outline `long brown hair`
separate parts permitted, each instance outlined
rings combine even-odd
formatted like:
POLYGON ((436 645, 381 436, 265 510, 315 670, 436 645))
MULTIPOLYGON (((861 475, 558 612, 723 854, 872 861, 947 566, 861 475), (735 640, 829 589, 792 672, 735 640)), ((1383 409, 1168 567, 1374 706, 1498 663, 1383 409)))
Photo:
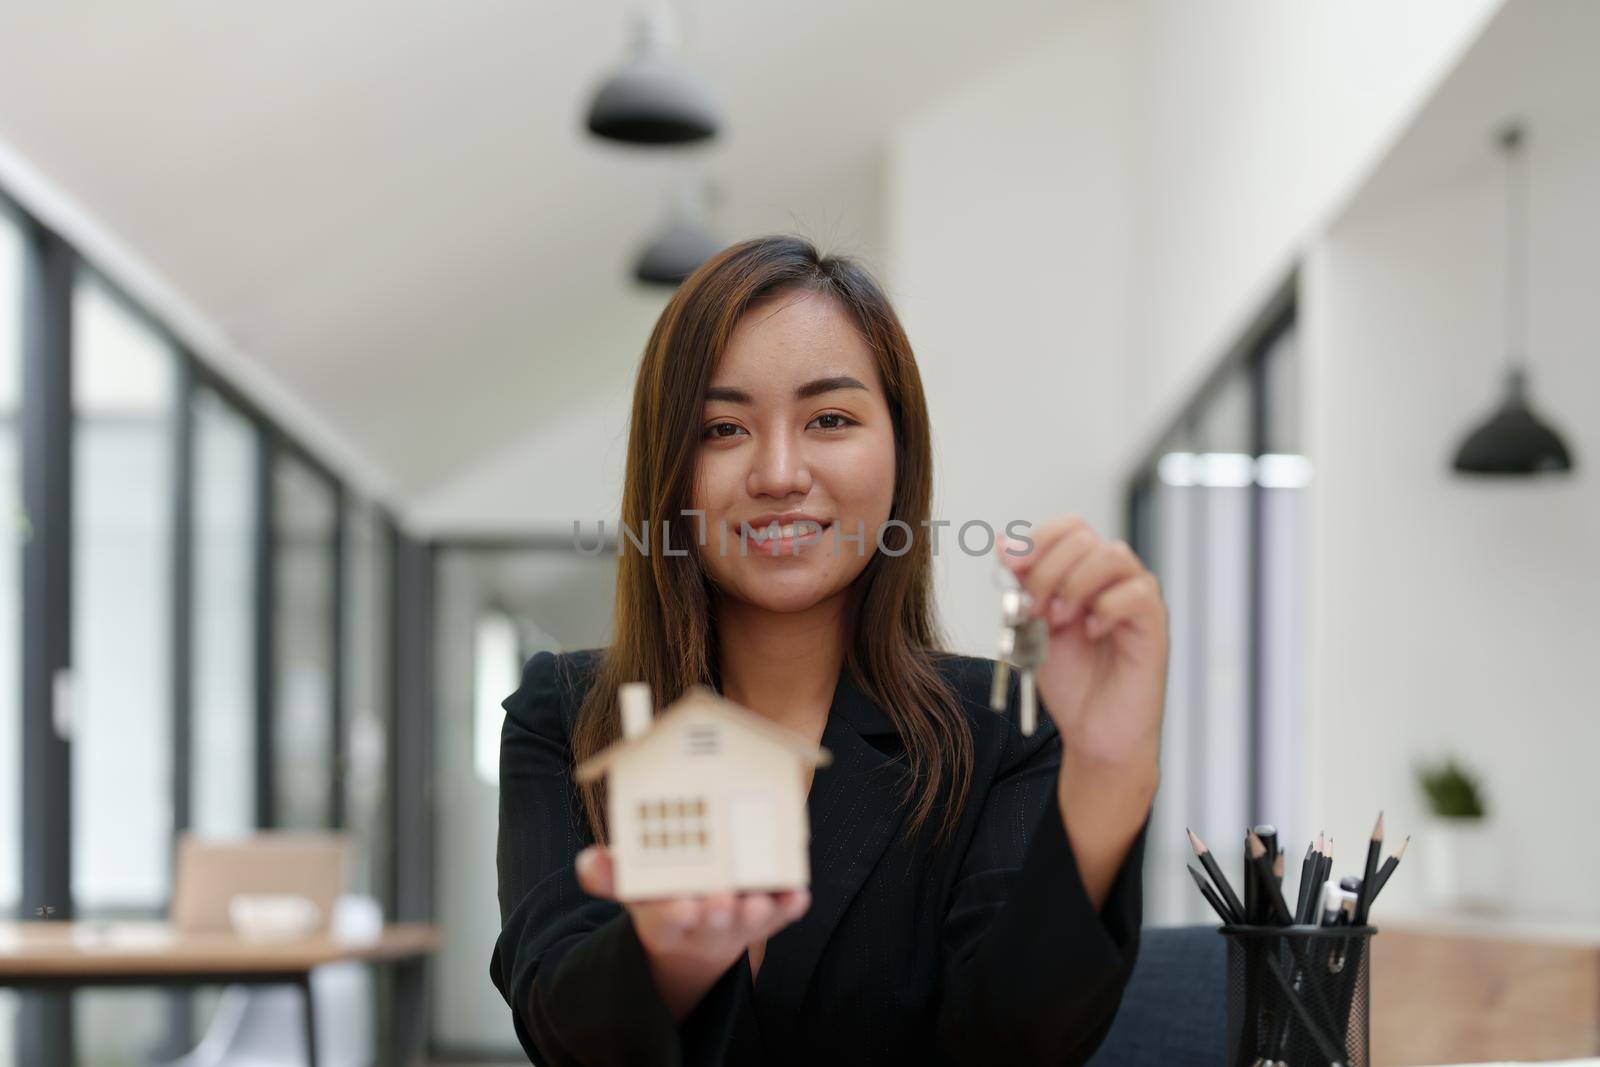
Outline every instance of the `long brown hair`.
MULTIPOLYGON (((866 270, 846 256, 821 256, 810 241, 790 235, 772 235, 736 243, 706 262, 680 285, 654 325, 636 378, 621 511, 624 528, 616 585, 612 642, 600 661, 571 733, 575 764, 601 751, 621 737, 617 691, 622 682, 648 681, 659 705, 670 703, 694 683, 715 687, 718 676, 711 581, 699 552, 697 518, 689 514, 705 393, 715 366, 741 314, 752 302, 785 290, 802 289, 830 295, 848 312, 873 353, 892 417, 896 444, 896 480, 890 517, 907 525, 887 528, 884 541, 894 552, 875 551, 854 583, 845 667, 894 724, 904 745, 909 773, 903 803, 910 807, 907 829, 916 834, 933 818, 947 790, 935 841, 945 841, 956 826, 970 789, 973 761, 972 734, 956 696, 935 665, 946 647, 933 604, 929 519, 932 490, 931 436, 921 380, 907 336, 884 293, 866 270), (644 523, 655 551, 640 551, 634 540, 644 523)), ((597 842, 606 840, 603 781, 580 786, 585 815, 597 842)))

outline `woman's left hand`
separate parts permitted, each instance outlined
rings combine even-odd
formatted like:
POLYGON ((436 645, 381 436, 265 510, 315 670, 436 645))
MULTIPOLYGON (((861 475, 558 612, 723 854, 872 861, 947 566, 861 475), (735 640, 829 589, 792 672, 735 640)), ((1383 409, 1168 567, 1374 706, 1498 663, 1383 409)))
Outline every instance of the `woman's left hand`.
POLYGON ((1001 538, 996 551, 1034 601, 1033 612, 1046 620, 1050 630, 1047 659, 1036 671, 1037 695, 1060 731, 1064 756, 1100 766, 1153 769, 1157 763, 1168 666, 1168 620, 1159 582, 1123 540, 1105 541, 1081 518, 1070 516, 1052 520, 1031 532, 1034 547, 1021 556, 1022 542, 1001 538))

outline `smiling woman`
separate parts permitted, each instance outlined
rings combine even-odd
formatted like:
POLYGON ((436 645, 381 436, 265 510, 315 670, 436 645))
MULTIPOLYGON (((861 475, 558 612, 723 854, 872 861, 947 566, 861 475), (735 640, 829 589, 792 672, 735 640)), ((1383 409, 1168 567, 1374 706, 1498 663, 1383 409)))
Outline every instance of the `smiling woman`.
POLYGON ((881 289, 859 265, 788 235, 744 241, 708 261, 675 292, 650 335, 635 385, 621 521, 663 535, 622 543, 609 648, 533 657, 506 708, 500 755, 499 893, 502 925, 490 966, 528 1056, 540 1063, 1085 1062, 1109 1027, 1137 951, 1144 828, 1154 790, 1166 652, 1164 614, 1156 585, 1128 550, 1069 517, 1039 527, 1035 553, 1007 561, 1052 634, 1038 695, 1051 722, 1027 737, 987 708, 993 662, 945 652, 932 596, 931 435, 918 369, 905 333, 881 289), (662 707, 700 684, 829 750, 832 764, 805 780, 810 838, 810 888, 617 901, 602 777, 574 784, 573 769, 620 738, 619 688, 643 680, 662 707))
MULTIPOLYGON (((931 546, 921 526, 931 507, 931 437, 919 374, 908 340, 891 306, 866 271, 847 259, 823 256, 799 238, 773 238, 731 247, 699 270, 667 306, 647 346, 636 384, 622 522, 666 530, 669 545, 691 549, 687 556, 626 552, 620 563, 614 637, 598 684, 590 691, 574 731, 574 755, 580 761, 612 744, 618 736, 617 686, 642 679, 664 696, 704 683, 795 728, 821 732, 820 711, 832 689, 775 702, 741 684, 751 676, 729 664, 728 634, 746 633, 757 614, 786 627, 782 645, 804 642, 832 658, 853 658, 890 716, 902 723, 916 788, 911 829, 933 819, 939 789, 956 787, 941 817, 947 833, 964 798, 971 758, 970 735, 950 693, 922 650, 941 647, 930 583, 931 546), (743 525, 764 536, 770 525, 805 519, 824 527, 809 551, 780 541, 750 555, 737 542, 743 525), (915 533, 907 545, 882 527, 893 517, 910 522, 915 533), (860 642, 845 640, 840 621, 858 615, 860 642), (873 552, 880 535, 892 545, 889 552, 873 552), (663 583, 673 611, 660 611, 663 583)), ((584 804, 591 830, 603 837, 603 788, 585 787, 584 804)))

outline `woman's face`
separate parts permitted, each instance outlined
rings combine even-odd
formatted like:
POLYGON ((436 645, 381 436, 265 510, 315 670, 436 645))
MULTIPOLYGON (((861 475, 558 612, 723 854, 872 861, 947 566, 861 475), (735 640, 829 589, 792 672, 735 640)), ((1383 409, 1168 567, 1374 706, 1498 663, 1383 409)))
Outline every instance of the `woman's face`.
POLYGON ((691 507, 705 511, 704 560, 721 593, 771 611, 791 612, 806 609, 846 589, 876 552, 879 530, 890 515, 895 485, 896 448, 891 417, 873 356, 845 309, 827 295, 792 289, 751 304, 740 318, 712 375, 704 406, 691 507), (767 529, 773 520, 783 524, 813 519, 823 530, 796 528, 799 536, 770 538, 767 529), (863 540, 840 540, 861 532, 863 540))

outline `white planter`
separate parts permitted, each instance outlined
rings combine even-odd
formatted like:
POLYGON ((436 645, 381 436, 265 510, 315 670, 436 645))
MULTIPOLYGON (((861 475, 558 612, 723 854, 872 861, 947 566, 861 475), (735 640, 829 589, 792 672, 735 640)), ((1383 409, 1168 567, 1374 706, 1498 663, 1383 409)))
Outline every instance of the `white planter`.
POLYGON ((1453 819, 1431 818, 1412 844, 1423 869, 1426 894, 1431 905, 1441 908, 1464 910, 1496 910, 1503 906, 1508 859, 1499 848, 1499 834, 1492 819, 1453 819))

